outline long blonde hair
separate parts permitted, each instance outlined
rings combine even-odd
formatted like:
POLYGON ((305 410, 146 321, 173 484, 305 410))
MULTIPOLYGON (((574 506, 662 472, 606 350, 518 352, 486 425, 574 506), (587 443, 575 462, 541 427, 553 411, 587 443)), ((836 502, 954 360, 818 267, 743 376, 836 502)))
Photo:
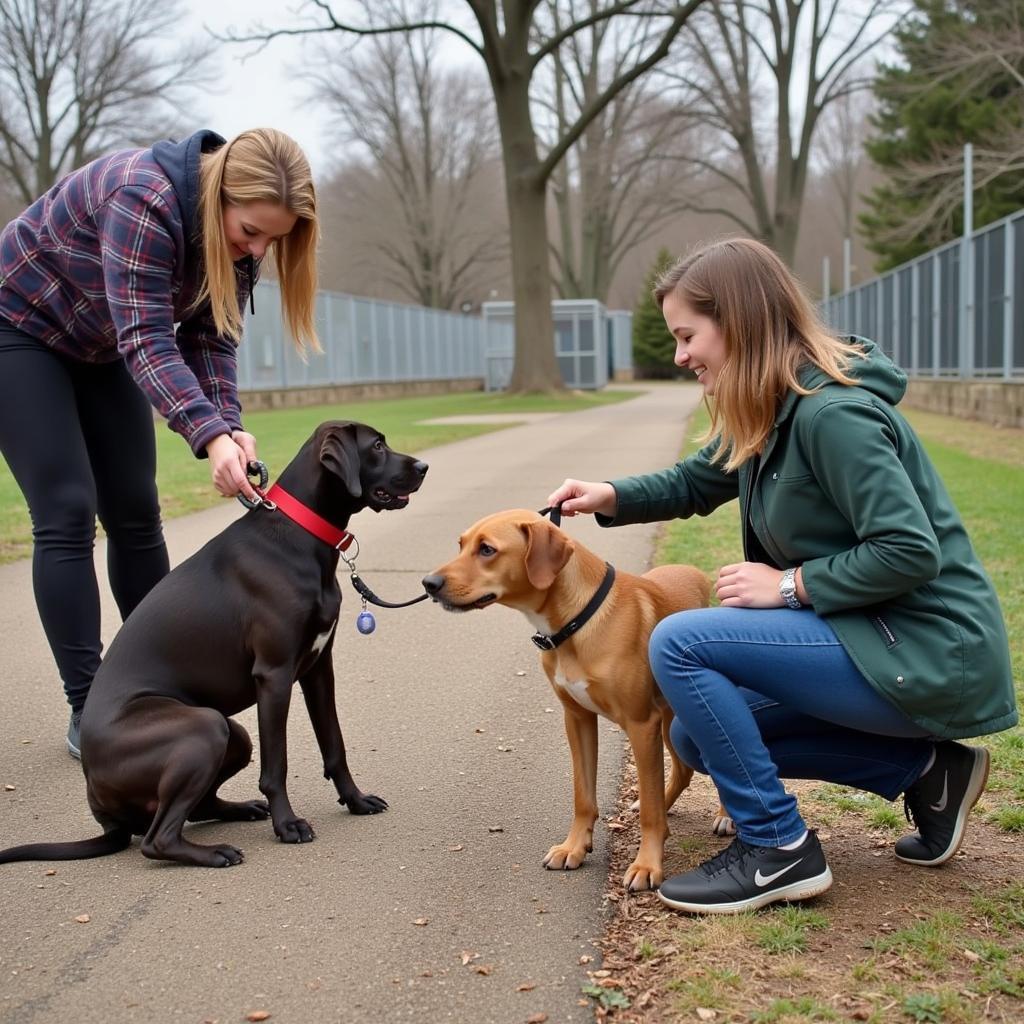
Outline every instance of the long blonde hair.
POLYGON ((316 254, 319 236, 315 191, 309 164, 300 147, 287 135, 274 129, 262 128, 244 131, 227 144, 201 157, 199 214, 202 232, 205 274, 197 305, 209 299, 217 333, 240 341, 244 319, 238 303, 236 275, 223 225, 223 207, 261 201, 281 205, 298 218, 290 232, 270 245, 279 276, 284 318, 298 350, 322 351, 313 320, 317 284, 316 254))
POLYGON ((725 470, 732 471, 761 450, 787 392, 811 393, 799 383, 800 368, 812 363, 839 384, 854 385, 858 382, 845 372, 862 352, 858 346, 840 341, 825 326, 793 275, 772 249, 752 239, 741 238, 718 241, 679 260, 658 278, 653 295, 660 309, 667 294, 674 293, 698 313, 713 320, 723 336, 727 356, 716 378, 713 400, 708 403, 711 421, 703 442, 719 441, 713 461, 725 460, 725 470))

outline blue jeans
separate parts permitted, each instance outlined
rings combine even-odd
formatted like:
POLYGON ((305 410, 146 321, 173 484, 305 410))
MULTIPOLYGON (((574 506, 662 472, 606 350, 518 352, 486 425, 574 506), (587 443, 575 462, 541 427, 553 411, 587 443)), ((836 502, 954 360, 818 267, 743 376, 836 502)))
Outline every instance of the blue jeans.
POLYGON ((859 671, 826 621, 809 609, 755 609, 718 607, 675 613, 658 624, 650 639, 650 664, 660 688, 676 715, 670 737, 682 761, 714 779, 723 805, 736 824, 738 835, 752 845, 779 846, 800 838, 805 828, 794 797, 786 792, 780 778, 814 779, 856 787, 893 800, 918 778, 934 748, 928 733, 877 691, 859 671))

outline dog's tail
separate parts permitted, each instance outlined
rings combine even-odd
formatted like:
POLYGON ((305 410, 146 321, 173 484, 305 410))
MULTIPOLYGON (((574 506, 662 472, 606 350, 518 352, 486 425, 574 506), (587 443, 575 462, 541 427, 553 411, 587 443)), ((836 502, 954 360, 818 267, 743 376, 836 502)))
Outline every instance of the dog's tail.
POLYGON ((131 829, 115 827, 100 836, 89 839, 71 842, 27 844, 0 850, 0 864, 22 861, 49 860, 71 860, 86 859, 109 855, 127 848, 131 844, 132 834, 131 829))

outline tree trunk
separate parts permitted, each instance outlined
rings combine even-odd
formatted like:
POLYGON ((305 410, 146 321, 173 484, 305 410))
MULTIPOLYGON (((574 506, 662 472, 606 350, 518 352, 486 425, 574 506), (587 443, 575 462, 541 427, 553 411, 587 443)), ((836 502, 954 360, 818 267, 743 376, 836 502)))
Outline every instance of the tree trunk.
POLYGON ((506 174, 506 190, 510 229, 511 255, 515 310, 515 360, 509 390, 513 392, 548 392, 565 390, 555 354, 552 309, 552 278, 549 260, 549 244, 546 211, 547 182, 541 173, 535 133, 529 109, 529 77, 513 69, 503 81, 495 81, 492 75, 506 174))

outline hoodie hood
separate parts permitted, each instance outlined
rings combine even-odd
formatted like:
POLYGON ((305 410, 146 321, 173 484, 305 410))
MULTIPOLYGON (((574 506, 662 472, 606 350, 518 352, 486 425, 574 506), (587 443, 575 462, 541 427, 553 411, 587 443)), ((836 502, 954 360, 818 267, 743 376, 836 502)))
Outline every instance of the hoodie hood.
POLYGON ((197 242, 201 229, 198 221, 200 155, 217 149, 226 144, 226 140, 218 134, 209 130, 200 130, 181 141, 166 140, 156 143, 152 148, 153 157, 172 183, 180 205, 185 238, 191 243, 197 242))
MULTIPOLYGON (((861 337, 851 336, 843 339, 861 347, 865 358, 854 358, 847 373, 857 381, 857 385, 892 405, 896 405, 904 396, 907 386, 907 375, 891 361, 873 341, 861 337)), ((815 365, 804 369, 800 374, 800 382, 804 387, 813 388, 833 383, 832 379, 815 365)))

